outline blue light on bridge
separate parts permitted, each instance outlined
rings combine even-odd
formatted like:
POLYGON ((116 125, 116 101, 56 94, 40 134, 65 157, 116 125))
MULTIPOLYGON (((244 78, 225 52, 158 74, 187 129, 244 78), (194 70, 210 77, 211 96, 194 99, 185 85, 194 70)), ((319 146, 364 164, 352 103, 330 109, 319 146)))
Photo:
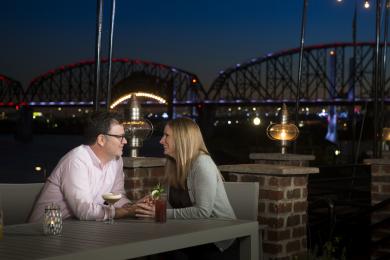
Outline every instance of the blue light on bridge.
POLYGON ((340 112, 338 116, 340 118, 348 118, 348 112, 344 111, 346 112, 340 112))
POLYGON ((320 117, 328 117, 328 113, 324 110, 326 109, 323 109, 322 112, 316 114, 320 117))
POLYGON ((93 102, 77 101, 79 102, 75 101, 63 102, 64 101, 58 102, 52 102, 54 101, 47 102, 43 101, 39 102, 37 102, 31 101, 33 102, 29 102, 28 105, 33 106, 68 106, 66 105, 75 106, 80 105, 84 106, 85 105, 93 105, 93 102))

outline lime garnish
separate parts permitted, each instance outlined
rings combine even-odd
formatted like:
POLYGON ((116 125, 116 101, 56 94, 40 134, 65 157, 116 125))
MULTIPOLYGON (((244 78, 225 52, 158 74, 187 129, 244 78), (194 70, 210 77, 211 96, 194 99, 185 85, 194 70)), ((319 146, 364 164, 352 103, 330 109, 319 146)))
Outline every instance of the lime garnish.
POLYGON ((162 193, 164 192, 164 188, 159 184, 153 188, 151 194, 152 198, 155 199, 159 198, 161 194, 162 193))

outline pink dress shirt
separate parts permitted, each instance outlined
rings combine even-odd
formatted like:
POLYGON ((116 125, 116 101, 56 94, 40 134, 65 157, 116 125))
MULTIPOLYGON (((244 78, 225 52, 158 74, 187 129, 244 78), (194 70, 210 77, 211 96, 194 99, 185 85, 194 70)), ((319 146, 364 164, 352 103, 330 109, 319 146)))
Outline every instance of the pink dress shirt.
POLYGON ((46 182, 38 200, 30 217, 29 222, 37 222, 42 221, 45 206, 54 203, 60 206, 63 219, 75 217, 81 220, 103 220, 108 218, 109 209, 105 206, 102 198, 102 194, 111 192, 115 194, 122 194, 122 198, 113 205, 116 207, 120 207, 131 201, 127 199, 124 187, 123 161, 121 157, 115 160, 110 161, 103 166, 98 158, 88 145, 82 145, 75 148, 63 156, 46 182))

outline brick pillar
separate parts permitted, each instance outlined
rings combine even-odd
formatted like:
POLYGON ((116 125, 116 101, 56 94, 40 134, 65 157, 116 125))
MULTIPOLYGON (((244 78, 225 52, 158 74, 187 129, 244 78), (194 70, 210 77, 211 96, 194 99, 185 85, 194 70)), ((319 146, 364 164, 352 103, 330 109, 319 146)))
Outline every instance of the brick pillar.
POLYGON ((307 250, 307 235, 306 231, 307 219, 307 193, 308 175, 320 172, 318 168, 310 167, 303 167, 283 165, 259 164, 242 164, 240 165, 222 165, 219 167, 224 176, 230 181, 245 182, 259 182, 260 189, 259 196, 259 207, 258 218, 259 224, 263 224, 269 226, 265 229, 263 243, 264 259, 290 259, 294 256, 302 256, 306 254, 307 250))
POLYGON ((382 158, 385 159, 390 160, 390 151, 382 151, 382 158))
MULTIPOLYGON (((375 205, 384 200, 390 198, 390 159, 367 159, 363 162, 371 165, 371 205, 375 205)), ((371 216, 371 224, 377 223, 386 218, 390 216, 390 208, 388 206, 382 210, 374 212, 371 216)), ((371 240, 375 241, 384 237, 382 236, 390 234, 390 232, 386 226, 382 228, 374 231, 371 235, 371 240)))
POLYGON ((147 194, 151 192, 152 188, 158 184, 163 182, 164 174, 165 158, 141 157, 131 158, 133 157, 123 157, 124 164, 125 184, 125 188, 127 195, 130 200, 137 200, 141 198, 147 194))
MULTIPOLYGON (((386 159, 389 160, 390 158, 390 151, 382 151, 382 155, 381 157, 382 159, 386 159)), ((372 159, 373 157, 373 152, 371 151, 367 151, 367 153, 368 157, 372 159)), ((370 159, 367 159, 363 161, 367 163, 367 164, 371 164, 370 161, 370 159)))
POLYGON ((281 165, 302 166, 309 166, 309 162, 314 160, 316 156, 312 155, 291 154, 271 153, 251 153, 249 156, 250 159, 254 161, 254 163, 261 164, 272 164, 281 165))

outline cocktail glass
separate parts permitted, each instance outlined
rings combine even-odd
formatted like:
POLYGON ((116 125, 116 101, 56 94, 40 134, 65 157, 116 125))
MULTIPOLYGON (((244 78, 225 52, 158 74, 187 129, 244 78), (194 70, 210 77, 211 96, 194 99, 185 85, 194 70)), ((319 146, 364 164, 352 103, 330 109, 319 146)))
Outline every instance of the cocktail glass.
POLYGON ((110 224, 114 224, 114 218, 113 214, 114 210, 114 206, 113 206, 117 201, 121 199, 121 194, 118 194, 116 195, 112 193, 105 193, 107 194, 103 194, 102 197, 108 204, 109 206, 109 213, 107 221, 104 223, 110 224))
POLYGON ((158 198, 155 199, 155 221, 161 223, 165 223, 166 221, 166 216, 167 202, 167 198, 166 193, 161 193, 158 198))

